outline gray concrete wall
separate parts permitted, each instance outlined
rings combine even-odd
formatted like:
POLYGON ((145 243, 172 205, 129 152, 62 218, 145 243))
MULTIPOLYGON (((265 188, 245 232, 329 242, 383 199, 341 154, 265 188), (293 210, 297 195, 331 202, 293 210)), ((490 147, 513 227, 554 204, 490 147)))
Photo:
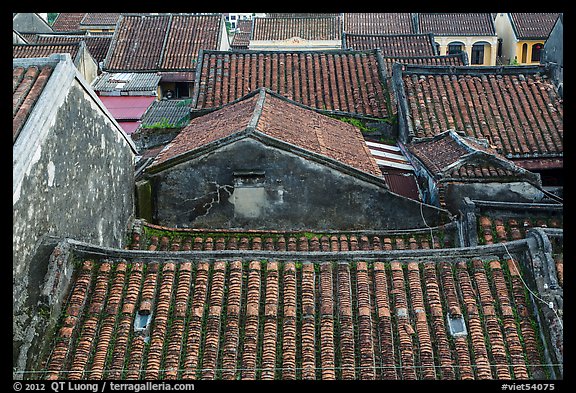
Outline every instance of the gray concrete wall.
MULTIPOLYGON (((122 247, 125 240, 126 230, 134 214, 133 192, 134 184, 134 150, 108 113, 103 111, 95 96, 75 71, 76 77, 60 77, 57 68, 48 83, 13 148, 14 165, 13 196, 13 350, 14 366, 20 369, 27 367, 27 351, 32 338, 36 335, 33 320, 37 313, 38 295, 38 283, 42 281, 47 268, 47 257, 49 250, 45 250, 42 241, 47 237, 68 237, 110 247, 122 247)), ((74 67, 68 63, 68 69, 74 67)))
MULTIPOLYGON (((250 138, 245 138, 164 170, 150 176, 152 187, 153 221, 161 225, 181 227, 274 229, 282 230, 329 229, 337 230, 397 228, 405 229, 426 227, 421 216, 419 203, 392 193, 381 186, 278 148, 269 146, 250 138)), ((423 211, 427 224, 431 226, 438 222, 438 216, 445 212, 425 205, 423 211)))

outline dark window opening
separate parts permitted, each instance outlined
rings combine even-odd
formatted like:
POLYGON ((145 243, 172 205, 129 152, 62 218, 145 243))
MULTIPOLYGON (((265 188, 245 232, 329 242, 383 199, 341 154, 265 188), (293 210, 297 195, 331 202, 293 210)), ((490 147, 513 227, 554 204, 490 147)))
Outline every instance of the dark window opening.
POLYGON ((461 44, 457 44, 457 43, 455 44, 449 44, 448 47, 448 53, 446 53, 450 55, 454 54, 458 54, 462 52, 463 50, 463 45, 461 44))
POLYGON ((176 82, 175 85, 176 93, 176 97, 179 98, 186 98, 190 96, 190 92, 189 83, 185 82, 176 82))
POLYGON ((521 61, 521 63, 526 63, 527 59, 527 49, 528 47, 526 43, 525 42, 522 46, 521 61))
POLYGON ((476 44, 472 46, 471 57, 471 64, 475 64, 477 65, 484 64, 484 45, 482 44, 476 44))
POLYGON ((532 46, 532 50, 531 61, 534 62, 539 62, 541 58, 541 53, 543 46, 541 43, 537 43, 532 46))

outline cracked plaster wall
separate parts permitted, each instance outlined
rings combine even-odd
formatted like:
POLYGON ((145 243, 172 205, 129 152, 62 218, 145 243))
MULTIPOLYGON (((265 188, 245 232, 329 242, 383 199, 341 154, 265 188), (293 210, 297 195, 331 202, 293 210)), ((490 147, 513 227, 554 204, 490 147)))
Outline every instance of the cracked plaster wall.
POLYGON ((45 237, 68 237, 110 247, 122 247, 129 221, 134 216, 133 189, 134 185, 133 152, 124 138, 82 87, 75 80, 51 122, 50 129, 35 155, 35 162, 30 166, 19 187, 19 192, 13 201, 13 363, 19 370, 28 367, 28 349, 34 337, 38 336, 37 325, 38 283, 43 281, 47 268, 47 257, 49 253, 41 243, 45 237))
MULTIPOLYGON (((162 225, 179 227, 275 229, 282 230, 319 229, 343 230, 397 228, 403 229, 424 227, 420 212, 420 205, 416 202, 392 193, 381 187, 337 170, 277 148, 269 146, 249 137, 150 175, 152 187, 153 222, 162 225), (239 188, 238 173, 264 173, 260 184, 239 188)), ((439 216, 438 211, 425 206, 423 210, 428 225, 434 225, 439 216)))

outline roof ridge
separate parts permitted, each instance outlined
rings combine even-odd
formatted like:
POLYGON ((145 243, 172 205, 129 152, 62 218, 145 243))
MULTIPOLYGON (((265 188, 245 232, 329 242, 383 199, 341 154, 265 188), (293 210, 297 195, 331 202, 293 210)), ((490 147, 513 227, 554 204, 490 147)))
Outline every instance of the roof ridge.
POLYGON ((266 90, 263 86, 258 89, 259 93, 258 92, 259 96, 255 104, 254 110, 247 127, 246 128, 247 133, 250 134, 256 131, 262 112, 266 96, 266 90))

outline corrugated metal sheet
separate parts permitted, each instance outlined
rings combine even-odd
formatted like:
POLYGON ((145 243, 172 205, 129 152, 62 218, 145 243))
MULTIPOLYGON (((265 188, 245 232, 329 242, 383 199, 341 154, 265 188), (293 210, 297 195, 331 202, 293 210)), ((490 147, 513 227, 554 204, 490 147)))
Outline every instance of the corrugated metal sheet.
POLYGON ((190 118, 190 108, 189 104, 190 100, 162 100, 153 102, 142 117, 142 125, 144 126, 153 124, 164 121, 174 125, 187 123, 190 118))
POLYGON ((93 82, 93 89, 98 92, 107 92, 120 91, 124 92, 128 91, 150 91, 151 93, 155 93, 161 78, 161 76, 155 73, 112 73, 104 72, 93 82))
POLYGON ((420 197, 419 190, 415 176, 412 172, 391 169, 387 170, 382 169, 383 176, 391 191, 395 193, 414 200, 421 201, 420 197))

